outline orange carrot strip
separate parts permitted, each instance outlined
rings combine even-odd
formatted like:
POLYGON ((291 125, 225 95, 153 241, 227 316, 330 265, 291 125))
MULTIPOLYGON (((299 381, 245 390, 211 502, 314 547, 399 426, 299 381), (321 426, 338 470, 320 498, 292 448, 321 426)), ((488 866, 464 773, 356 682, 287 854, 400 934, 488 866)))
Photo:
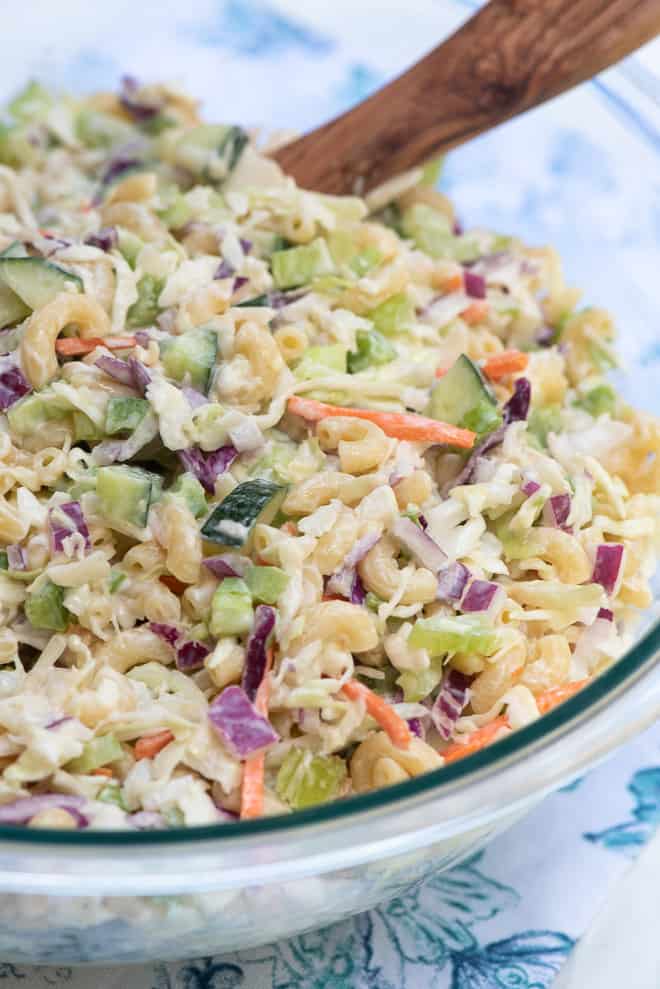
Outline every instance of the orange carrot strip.
POLYGON ((90 775, 102 776, 103 777, 112 778, 114 774, 112 769, 108 767, 100 767, 91 771, 90 775))
POLYGON ((438 366, 435 371, 435 377, 440 378, 447 374, 450 368, 447 366, 438 366))
POLYGON ((165 585, 171 592, 179 596, 187 589, 188 585, 182 582, 172 575, 168 574, 164 574, 159 577, 159 581, 165 585))
MULTIPOLYGON (((262 816, 264 804, 264 774, 265 754, 261 752, 247 758, 244 763, 241 793, 241 802, 240 815, 241 819, 249 819, 262 816)), ((267 718, 270 689, 270 669, 273 657, 273 650, 269 649, 267 655, 266 669, 262 680, 257 690, 255 701, 255 707, 260 714, 267 718)))
POLYGON ((135 743, 134 750, 134 755, 136 760, 155 757, 160 751, 174 739, 174 735, 168 728, 152 735, 142 737, 135 743))
POLYGON ((584 679, 548 689, 539 695, 536 699, 538 710, 543 715, 553 708, 571 697, 582 689, 589 683, 591 678, 584 679))
POLYGON ((463 288, 464 281, 462 272, 456 272, 443 281, 442 286, 443 291, 448 294, 452 292, 459 291, 463 288))
POLYGON ((75 356, 91 353, 97 346, 103 346, 110 350, 119 350, 131 348, 137 344, 135 336, 118 337, 92 338, 63 337, 56 340, 55 347, 57 353, 64 356, 75 356))
POLYGON ((488 302, 484 300, 478 300, 471 303, 460 315, 463 320, 470 325, 475 325, 482 321, 486 316, 488 312, 489 306, 488 302))
POLYGON ((359 682, 350 680, 342 688, 342 692, 351 700, 363 700, 368 714, 375 720, 388 735, 393 744, 400 748, 405 749, 409 747, 412 737, 410 730, 405 720, 400 717, 384 699, 359 682))
POLYGON ((529 355, 517 350, 508 350, 492 356, 485 361, 482 367, 483 373, 491 380, 496 381, 509 374, 525 370, 529 362, 529 355))
POLYGON ((459 759, 477 752, 492 742, 501 729, 509 726, 508 717, 500 716, 477 730, 467 737, 466 742, 455 742, 448 746, 441 754, 447 764, 459 759))
POLYGON ((373 422, 379 426, 386 435, 399 439, 441 444, 449 444, 467 449, 473 448, 475 437, 474 432, 415 414, 387 412, 341 407, 298 396, 292 396, 287 403, 289 411, 310 421, 318 421, 325 418, 338 416, 360 418, 373 422))

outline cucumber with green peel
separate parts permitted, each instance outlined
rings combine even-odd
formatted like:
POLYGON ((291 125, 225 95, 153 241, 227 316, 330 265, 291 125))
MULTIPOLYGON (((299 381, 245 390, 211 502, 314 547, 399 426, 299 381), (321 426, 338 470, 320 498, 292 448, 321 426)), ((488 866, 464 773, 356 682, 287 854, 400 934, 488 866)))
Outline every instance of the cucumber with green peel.
POLYGON ((201 528, 203 538, 222 545, 238 547, 243 546, 248 540, 252 530, 257 521, 267 524, 275 517, 288 490, 287 486, 260 478, 255 478, 237 485, 223 501, 215 507, 201 528))
POLYGON ((157 301, 164 286, 164 280, 149 274, 144 274, 137 283, 138 298, 128 309, 126 320, 126 326, 130 328, 136 328, 150 325, 154 323, 161 310, 157 301))
POLYGON ((415 320, 415 310, 412 301, 403 293, 397 293, 386 300, 366 315, 371 320, 376 330, 385 336, 404 332, 415 320))
POLYGON ((130 396, 114 396, 109 399, 106 411, 105 431, 109 435, 114 435, 125 431, 132 432, 139 424, 149 410, 150 406, 146 400, 130 396))
POLYGON ((81 755, 68 762, 65 767, 66 772, 88 774, 101 767, 123 758, 124 753, 121 744, 113 733, 109 733, 91 739, 84 744, 81 755))
POLYGON ((7 285, 0 283, 0 330, 23 320, 30 314, 31 310, 7 285))
POLYGON ((208 507, 206 496, 202 485, 192 473, 184 473, 177 478, 175 482, 169 490, 170 495, 182 498, 195 518, 199 518, 206 514, 208 507))
POLYGON ((436 383, 433 388, 426 414, 432 418, 474 431, 481 437, 502 425, 502 418, 497 406, 497 401, 483 377, 480 370, 464 353, 455 362, 452 366, 436 383))
POLYGON ((20 241, 15 240, 4 249, 0 254, 0 259, 5 258, 24 258, 29 256, 25 246, 20 241))
POLYGON ((174 147, 174 156, 177 163, 197 175, 205 175, 212 179, 220 179, 226 177, 235 167, 248 141, 248 136, 239 126, 203 124, 187 130, 174 147))
POLYGON ((216 361, 218 340, 216 332, 209 327, 197 327, 179 336, 166 339, 161 342, 161 360, 166 375, 179 383, 188 385, 205 394, 210 384, 211 374, 216 361))
POLYGON ((66 401, 52 392, 46 389, 42 391, 25 396, 9 408, 6 413, 12 434, 23 437, 35 435, 41 431, 45 424, 57 421, 61 421, 63 425, 70 424, 71 407, 66 401))
POLYGON ((123 465, 113 465, 97 469, 96 492, 99 502, 99 512, 109 523, 126 524, 140 528, 146 525, 150 506, 160 495, 162 488, 162 480, 159 476, 140 468, 123 465))
POLYGON ((72 616, 64 605, 64 598, 65 590, 48 579, 28 595, 24 606, 27 619, 34 628, 50 630, 56 632, 64 632, 68 627, 72 616))
POLYGON ((0 281, 12 291, 27 306, 32 310, 42 307, 52 300, 58 293, 65 291, 83 291, 83 283, 81 278, 73 273, 45 259, 34 257, 0 257, 0 281))
POLYGON ((396 348, 378 330, 357 330, 356 339, 357 350, 348 354, 348 372, 356 373, 372 366, 379 366, 389 363, 397 357, 396 348))
POLYGON ((294 372, 295 376, 301 380, 327 376, 334 374, 346 374, 347 362, 347 347, 342 344, 331 344, 331 345, 307 347, 306 351, 296 366, 294 372))
POLYGON ((252 597, 245 581, 239 578, 226 578, 216 588, 211 604, 211 613, 209 623, 209 630, 214 637, 240 635, 249 632, 252 626, 254 616, 252 602, 252 597))
POLYGON ((244 578, 253 599, 260 603, 274 605, 286 588, 289 582, 289 576, 279 567, 258 565, 260 566, 250 566, 247 570, 244 578))
POLYGON ((318 276, 335 273, 335 265, 327 244, 322 238, 317 238, 308 244, 302 245, 273 253, 271 257, 271 268, 276 287, 280 289, 295 288, 309 283, 318 276))

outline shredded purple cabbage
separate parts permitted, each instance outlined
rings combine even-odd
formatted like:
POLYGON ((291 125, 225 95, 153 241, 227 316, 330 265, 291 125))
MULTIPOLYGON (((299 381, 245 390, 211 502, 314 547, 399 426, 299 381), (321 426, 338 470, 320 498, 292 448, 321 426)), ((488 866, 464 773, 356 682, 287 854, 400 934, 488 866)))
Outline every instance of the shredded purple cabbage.
POLYGON ((119 97, 120 104, 137 124, 150 121, 160 113, 163 107, 162 102, 149 102, 138 98, 137 94, 140 87, 138 81, 132 76, 126 75, 121 78, 121 87, 119 97))
POLYGON ((487 580, 475 579, 470 584, 461 602, 460 608, 464 612, 483 612, 488 611, 500 589, 496 583, 487 580))
POLYGON ((449 565, 438 573, 438 586, 436 595, 437 599, 446 601, 453 603, 459 601, 462 596, 470 576, 470 571, 465 565, 457 561, 449 565))
POLYGON ((100 187, 92 200, 92 206, 98 206, 102 202, 107 186, 115 181, 125 174, 143 165, 140 159, 130 156, 120 154, 110 162, 101 179, 100 187))
POLYGON ((559 494, 551 497, 544 506, 543 511, 543 519, 546 524, 552 527, 561 528, 565 526, 571 510, 571 499, 569 494, 559 494))
POLYGON ((0 361, 0 411, 5 411, 12 406, 21 398, 31 392, 32 388, 17 363, 10 356, 0 361))
POLYGON ((596 618, 611 622, 614 620, 614 615, 611 609, 601 607, 598 612, 596 618))
POLYGON ((239 242, 242 250, 244 254, 248 254, 251 252, 253 245, 251 241, 247 239, 243 238, 239 238, 239 242))
POLYGON ((149 622, 149 628, 153 633, 161 638, 171 646, 176 649, 177 644, 183 633, 175 626, 167 623, 149 622))
MULTIPOLYGON (((362 585, 355 582, 358 577, 356 569, 357 564, 362 560, 378 541, 380 537, 377 533, 370 533, 358 540, 347 554, 341 568, 328 579, 326 586, 326 591, 352 601, 354 594, 359 598, 362 585)), ((353 603, 363 603, 364 599, 353 603)))
POLYGON ((531 398, 531 383, 526 377, 520 377, 515 381, 513 394, 503 408, 503 417, 505 425, 517 421, 522 421, 526 420, 528 416, 531 398))
POLYGON ((8 570, 19 571, 25 571, 27 568, 27 557, 24 549, 18 544, 7 545, 6 549, 8 565, 8 570))
POLYGON ((135 388, 144 396, 151 381, 151 374, 142 362, 133 357, 129 357, 128 362, 133 375, 135 388))
POLYGON ((244 689, 238 686, 228 686, 214 700, 209 707, 208 716, 212 726, 217 732, 228 749, 237 759, 244 759, 262 750, 278 741, 279 737, 268 720, 257 711, 252 701, 244 689))
POLYGON ((466 269, 464 272, 464 284, 466 294, 472 298, 481 299, 485 299, 487 293, 486 280, 483 275, 478 274, 466 269))
POLYGON ((258 605, 255 611, 252 631, 248 639, 246 650, 246 655, 242 677, 242 687, 249 699, 253 701, 265 673, 267 662, 267 642, 274 629, 276 620, 276 611, 268 605, 258 605))
POLYGON ((76 532, 83 538, 85 551, 90 551, 91 543, 89 529, 79 501, 71 501, 49 508, 48 518, 50 531, 51 545, 54 552, 61 552, 64 548, 64 541, 76 532))
POLYGON ((197 446, 177 451, 179 459, 185 470, 193 474, 200 482, 207 492, 214 493, 216 478, 229 468, 238 455, 238 451, 231 444, 205 455, 197 446))
POLYGON ((431 709, 431 718, 434 726, 442 738, 447 741, 452 737, 456 723, 468 701, 471 678, 453 669, 448 669, 445 673, 437 696, 431 709))
POLYGON ((392 528, 393 535, 406 550, 423 566, 437 574, 447 564, 447 556, 434 540, 423 529, 408 518, 400 516, 396 519, 392 528))
POLYGON ((473 449, 463 467, 456 478, 452 479, 444 485, 442 492, 444 496, 455 487, 472 483, 479 459, 492 449, 501 444, 504 438, 506 426, 502 426, 489 434, 473 449))
POLYGON ((59 793, 51 793, 21 798, 8 804, 0 805, 0 824, 25 824, 39 812, 55 808, 64 809, 73 815, 80 827, 87 826, 88 821, 80 812, 87 802, 83 796, 59 793))
POLYGON ((536 493, 540 489, 541 485, 537 482, 533 480, 527 480, 521 485, 521 489, 522 493, 529 497, 536 493))
POLYGON ((354 573, 350 594, 350 602, 359 605, 363 605, 366 599, 366 591, 359 574, 356 570, 354 573))
POLYGON ((106 373, 110 377, 129 387, 135 387, 135 378, 130 364, 122 359, 107 355, 103 355, 95 360, 95 365, 106 373))
POLYGON ((223 260, 213 275, 214 280, 225 279, 231 277, 235 274, 235 269, 227 260, 223 260))
POLYGON ((407 719, 407 723, 410 730, 414 735, 424 740, 425 736, 425 732, 422 720, 419 718, 411 718, 407 719))
POLYGON ((84 242, 87 245, 96 247, 106 252, 110 251, 118 245, 118 233, 116 227, 103 227, 97 233, 89 235, 84 242))
POLYGON ((232 577, 243 577, 250 565, 249 559, 236 554, 227 553, 213 556, 205 557, 202 562, 205 567, 212 573, 219 578, 232 577))
POLYGON ((183 672, 190 672, 202 668, 204 664, 204 660, 210 652, 210 648, 203 643, 197 640, 189 640, 177 648, 176 659, 176 665, 179 670, 183 672))

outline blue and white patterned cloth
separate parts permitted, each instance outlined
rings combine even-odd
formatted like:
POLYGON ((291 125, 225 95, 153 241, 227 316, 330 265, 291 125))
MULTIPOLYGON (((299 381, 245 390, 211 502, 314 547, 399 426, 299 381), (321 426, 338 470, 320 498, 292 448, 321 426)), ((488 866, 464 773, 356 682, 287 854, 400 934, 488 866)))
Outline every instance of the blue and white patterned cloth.
MULTIPOLYGON (((324 931, 232 957, 120 970, 29 969, 0 964, 1 989, 45 987, 117 989, 479 989, 542 989, 549 987, 576 939, 585 931, 629 862, 660 823, 660 728, 654 728, 587 777, 556 794, 477 857, 390 904, 324 931)), ((126 0, 92 6, 85 0, 23 0, 23 16, 3 25, 3 60, 0 72, 0 97, 9 95, 29 74, 74 89, 113 88, 124 71, 146 79, 177 78, 202 99, 211 118, 304 130, 346 108, 402 69, 453 28, 477 5, 469 0, 362 0, 362 4, 343 0, 192 0, 141 4, 126 0)), ((660 84, 650 70, 660 51, 657 45, 603 78, 449 156, 444 181, 464 220, 559 247, 572 280, 587 287, 587 296, 612 309, 622 329, 621 347, 633 384, 636 403, 659 412, 660 329, 658 325, 660 84)))

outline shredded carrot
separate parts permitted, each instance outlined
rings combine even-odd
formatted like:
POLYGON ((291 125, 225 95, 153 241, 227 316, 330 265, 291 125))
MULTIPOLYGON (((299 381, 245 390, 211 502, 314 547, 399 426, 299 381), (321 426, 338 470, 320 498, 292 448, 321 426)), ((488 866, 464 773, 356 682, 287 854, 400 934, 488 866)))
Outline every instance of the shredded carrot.
POLYGON ((178 596, 182 595, 185 590, 187 589, 188 585, 182 582, 172 575, 168 574, 164 574, 159 577, 160 582, 164 584, 171 592, 178 596))
POLYGON ((100 767, 91 771, 90 775, 100 776, 109 778, 113 778, 113 770, 109 767, 100 767))
MULTIPOLYGON (((247 758, 244 763, 241 793, 241 802, 240 815, 241 819, 249 819, 258 817, 263 814, 264 800, 264 771, 265 757, 263 751, 247 758)), ((270 689, 270 670, 273 658, 273 652, 270 648, 267 653, 266 669, 262 680, 257 690, 255 701, 255 707, 260 714, 267 718, 270 689)))
POLYGON ((137 345, 135 336, 99 338, 94 337, 84 339, 76 337, 64 337, 56 339, 55 348, 57 353, 64 356, 75 356, 91 353, 96 347, 103 346, 110 350, 117 350, 128 349, 137 345))
POLYGON ((571 697, 582 689, 589 683, 591 678, 584 679, 548 689, 539 695, 536 699, 538 710, 543 715, 553 708, 571 697))
POLYGON ((509 726, 508 717, 501 716, 481 727, 467 737, 466 742, 455 742, 448 746, 441 754, 447 764, 459 759, 477 752, 492 742, 500 730, 509 726))
POLYGON ((488 312, 489 306, 488 302, 484 300, 476 300, 469 305, 466 309, 461 312, 461 318, 470 325, 475 325, 482 321, 486 316, 488 312))
POLYGON ((174 739, 174 735, 168 728, 152 735, 142 737, 135 743, 134 750, 134 755, 136 760, 155 757, 160 751, 174 739))
POLYGON ((404 749, 409 747, 412 737, 410 730, 405 720, 398 715, 384 699, 359 682, 350 679, 342 688, 343 693, 351 700, 363 700, 368 714, 375 719, 387 734, 394 745, 404 749))
POLYGON ((482 367, 483 372, 491 381, 496 381, 512 373, 525 370, 529 362, 529 355, 517 350, 508 350, 494 355, 485 361, 482 367))
POLYGON ((454 273, 446 278, 442 283, 442 290, 448 294, 456 291, 460 291, 463 287, 464 281, 462 272, 459 271, 454 273))
POLYGON ((435 371, 435 377, 440 378, 447 374, 450 368, 447 366, 442 365, 437 367, 435 371))
POLYGON ((289 411, 310 421, 317 421, 330 417, 351 417, 365 419, 378 425, 386 435, 398 439, 451 445, 469 449, 474 445, 475 433, 471 431, 415 414, 376 411, 372 410, 341 407, 298 396, 292 396, 287 403, 289 411))

